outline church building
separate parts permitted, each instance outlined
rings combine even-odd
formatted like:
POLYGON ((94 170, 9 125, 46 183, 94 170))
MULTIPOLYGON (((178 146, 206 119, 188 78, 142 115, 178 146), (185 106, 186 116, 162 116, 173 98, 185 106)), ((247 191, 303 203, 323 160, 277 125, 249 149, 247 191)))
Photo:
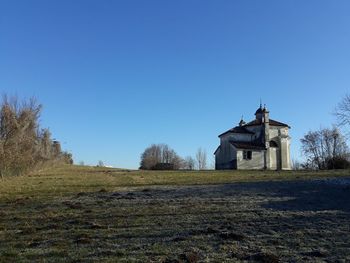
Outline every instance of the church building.
POLYGON ((220 145, 215 152, 215 166, 217 170, 232 169, 257 169, 280 170, 291 170, 290 149, 289 125, 269 118, 269 112, 265 106, 260 105, 255 114, 255 120, 245 123, 242 118, 239 125, 219 135, 220 141, 220 145))

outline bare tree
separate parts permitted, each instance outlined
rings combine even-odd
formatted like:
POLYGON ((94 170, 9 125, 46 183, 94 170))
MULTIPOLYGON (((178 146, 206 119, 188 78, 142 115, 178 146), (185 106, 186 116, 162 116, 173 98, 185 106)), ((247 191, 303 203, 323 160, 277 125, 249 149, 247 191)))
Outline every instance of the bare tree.
POLYGON ((4 96, 0 110, 0 147, 1 151, 0 156, 0 171, 1 175, 8 174, 12 174, 19 175, 27 170, 35 164, 35 160, 38 154, 37 137, 38 119, 40 115, 41 105, 36 104, 35 100, 31 99, 30 101, 19 104, 18 99, 15 97, 10 99, 6 96, 4 96))
POLYGON ((350 125, 350 94, 348 94, 343 97, 343 98, 338 104, 335 109, 334 114, 337 118, 338 122, 340 126, 350 125))
POLYGON ((97 166, 98 167, 104 167, 105 166, 102 160, 99 160, 97 166))
POLYGON ((61 145, 59 141, 54 140, 52 143, 52 154, 54 158, 57 158, 62 152, 62 150, 61 145))
POLYGON ((299 160, 295 159, 292 159, 292 169, 295 170, 301 170, 302 168, 302 164, 299 160))
POLYGON ((195 168, 195 163, 196 161, 191 156, 187 156, 184 161, 184 169, 190 170, 194 170, 195 168))
POLYGON ((42 129, 41 133, 39 134, 40 152, 41 157, 45 159, 50 159, 52 155, 52 145, 51 134, 49 130, 50 129, 42 129))
POLYGON ((197 151, 196 156, 197 166, 199 170, 203 170, 206 169, 207 165, 207 156, 206 151, 201 148, 200 147, 197 151))
POLYGON ((53 142, 51 138, 51 134, 48 129, 39 129, 39 119, 42 106, 36 102, 35 98, 19 103, 17 97, 8 98, 5 94, 0 104, 0 173, 1 177, 5 175, 19 175, 29 171, 38 165, 52 159, 71 162, 71 155, 60 151, 60 146, 58 142, 53 142))
POLYGON ((149 147, 145 149, 141 156, 140 168, 148 170, 151 169, 178 169, 182 168, 183 162, 182 158, 179 157, 175 151, 165 144, 154 144, 149 147))
POLYGON ((161 155, 161 150, 159 146, 154 144, 149 147, 145 149, 145 151, 141 154, 141 158, 140 167, 142 169, 148 170, 153 168, 151 167, 155 167, 156 164, 162 162, 161 155))
POLYGON ((303 154, 307 157, 307 162, 304 166, 309 168, 326 169, 331 169, 336 168, 337 164, 343 163, 345 166, 348 161, 349 155, 349 150, 346 144, 344 136, 341 133, 336 127, 331 128, 333 129, 325 128, 321 129, 317 131, 311 131, 306 134, 301 140, 302 146, 302 150, 303 154))

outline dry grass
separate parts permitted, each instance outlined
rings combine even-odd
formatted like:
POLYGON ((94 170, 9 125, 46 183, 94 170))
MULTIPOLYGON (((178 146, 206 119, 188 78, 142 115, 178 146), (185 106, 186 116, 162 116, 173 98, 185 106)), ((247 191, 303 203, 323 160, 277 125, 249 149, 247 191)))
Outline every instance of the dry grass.
POLYGON ((207 171, 203 172, 146 172, 74 166, 66 166, 44 171, 26 177, 10 178, 0 181, 0 262, 7 262, 117 262, 230 262, 245 261, 268 262, 302 261, 321 262, 349 261, 350 187, 329 184, 304 179, 349 176, 349 171, 323 172, 316 173, 294 172, 230 171, 226 172, 207 171))
POLYGON ((349 170, 319 171, 283 171, 279 172, 273 171, 140 171, 121 169, 116 169, 99 167, 79 166, 66 165, 40 171, 28 176, 6 178, 0 181, 0 200, 4 198, 17 198, 21 196, 30 196, 36 198, 46 198, 59 196, 81 192, 91 192, 103 189, 110 191, 130 187, 154 185, 196 185, 219 184, 239 182, 248 182, 286 180, 298 180, 349 176, 349 170))

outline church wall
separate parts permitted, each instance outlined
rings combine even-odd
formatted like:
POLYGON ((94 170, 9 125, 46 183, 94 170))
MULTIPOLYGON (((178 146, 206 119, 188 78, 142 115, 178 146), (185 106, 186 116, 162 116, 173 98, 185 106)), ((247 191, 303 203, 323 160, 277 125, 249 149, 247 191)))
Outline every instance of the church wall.
POLYGON ((283 136, 288 136, 289 135, 289 131, 288 128, 284 128, 280 129, 280 134, 283 136))
POLYGON ((236 165, 236 160, 235 162, 236 156, 236 151, 234 147, 227 141, 223 141, 220 148, 218 151, 215 156, 216 162, 216 169, 234 169, 236 165))
POLYGON ((270 140, 273 140, 274 138, 278 138, 282 135, 283 136, 288 136, 288 128, 282 127, 270 126, 270 140))
POLYGON ((290 160, 289 137, 288 132, 289 132, 287 127, 276 127, 272 126, 271 128, 270 126, 270 141, 272 140, 276 142, 278 144, 279 148, 275 149, 276 148, 270 148, 269 151, 268 157, 270 162, 269 166, 272 170, 276 169, 289 170, 291 169, 290 160))
POLYGON ((252 158, 251 160, 247 160, 243 159, 243 150, 237 150, 237 169, 244 169, 249 170, 264 169, 264 155, 265 151, 252 151, 252 158))
MULTIPOLYGON (((281 129, 277 128, 276 128, 272 126, 272 128, 270 125, 270 133, 269 131, 270 140, 272 140, 277 137, 279 136, 279 130, 281 129)), ((274 140, 277 142, 278 142, 278 140, 274 140)))
POLYGON ((290 141, 289 134, 288 136, 289 131, 287 127, 273 127, 273 129, 270 129, 270 134, 273 136, 270 136, 270 140, 272 140, 276 141, 279 145, 279 149, 277 152, 277 168, 279 169, 286 170, 290 170, 291 168, 290 155, 290 141))
POLYGON ((279 167, 279 150, 278 148, 270 147, 268 151, 267 150, 268 158, 270 158, 270 165, 269 169, 273 170, 277 170, 279 167))
POLYGON ((290 143, 288 138, 281 138, 281 162, 282 166, 281 169, 284 170, 291 170, 290 152, 290 143))
POLYGON ((265 169, 278 170, 280 169, 287 170, 291 169, 290 152, 290 146, 289 127, 281 126, 269 126, 269 118, 268 111, 263 111, 264 115, 260 116, 256 115, 256 119, 260 120, 261 125, 242 126, 255 134, 228 133, 220 137, 220 150, 218 150, 215 157, 216 161, 216 169, 265 169), (256 145, 264 144, 267 149, 265 150, 258 150, 252 151, 252 156, 251 160, 243 159, 243 150, 235 148, 229 141, 247 142, 251 142, 256 145), (274 141, 279 147, 270 147, 270 141, 274 141))

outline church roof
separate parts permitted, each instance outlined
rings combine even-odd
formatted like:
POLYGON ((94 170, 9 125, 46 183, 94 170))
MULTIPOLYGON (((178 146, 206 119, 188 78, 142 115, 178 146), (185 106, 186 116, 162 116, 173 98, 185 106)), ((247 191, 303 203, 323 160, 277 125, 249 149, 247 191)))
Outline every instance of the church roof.
MULTIPOLYGON (((218 137, 220 137, 228 133, 233 133, 248 134, 254 134, 254 132, 252 132, 245 128, 241 126, 237 126, 219 135, 218 137)), ((246 126, 245 124, 244 126, 246 126)))
MULTIPOLYGON (((269 122, 270 125, 273 126, 277 126, 286 127, 290 128, 290 126, 284 123, 270 119, 269 122)), ((251 126, 260 125, 263 123, 259 120, 256 119, 244 125, 245 126, 251 126)))
POLYGON ((230 141, 231 144, 238 149, 242 149, 257 150, 266 150, 265 145, 263 144, 258 144, 250 142, 244 142, 230 141))
POLYGON ((218 146, 214 153, 214 156, 217 152, 221 147, 222 146, 218 146))

